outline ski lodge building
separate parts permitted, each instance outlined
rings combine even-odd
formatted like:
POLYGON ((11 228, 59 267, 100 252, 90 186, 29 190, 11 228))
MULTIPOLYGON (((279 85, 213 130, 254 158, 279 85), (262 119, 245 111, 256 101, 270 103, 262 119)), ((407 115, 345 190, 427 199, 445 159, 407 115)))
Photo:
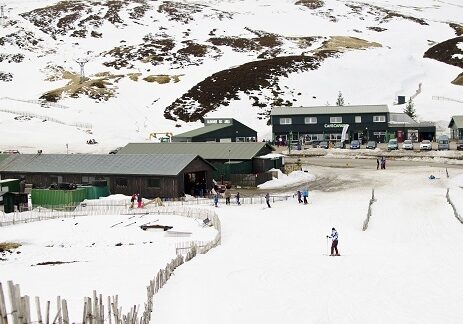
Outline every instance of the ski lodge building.
POLYGON ((346 141, 359 140, 363 143, 370 140, 381 142, 386 142, 391 138, 397 138, 400 143, 407 138, 414 141, 431 140, 435 137, 436 129, 434 124, 427 122, 417 122, 404 113, 394 113, 390 112, 387 105, 359 105, 357 106, 325 106, 303 107, 273 107, 270 113, 273 139, 278 142, 281 137, 283 143, 290 141, 303 141, 301 143, 327 141, 337 142, 341 140, 343 128, 348 125, 346 141))

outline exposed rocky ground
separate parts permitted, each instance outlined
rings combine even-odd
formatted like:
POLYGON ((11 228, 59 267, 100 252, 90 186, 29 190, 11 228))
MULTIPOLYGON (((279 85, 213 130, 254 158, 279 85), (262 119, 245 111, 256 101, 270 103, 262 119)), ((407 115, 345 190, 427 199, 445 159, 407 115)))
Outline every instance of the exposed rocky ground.
MULTIPOLYGON (((441 43, 435 45, 429 49, 425 52, 424 57, 434 59, 441 62, 463 68, 463 36, 459 36, 452 39, 447 40, 441 43)), ((463 72, 451 83, 463 86, 462 78, 463 72)))
MULTIPOLYGON (((293 73, 316 70, 326 57, 340 57, 344 51, 381 47, 380 42, 366 41, 372 37, 362 37, 361 33, 384 33, 388 31, 386 24, 395 20, 404 20, 420 26, 429 26, 429 20, 405 13, 368 3, 350 2, 343 3, 343 14, 337 13, 322 0, 298 0, 293 2, 296 9, 330 22, 336 22, 347 17, 356 17, 360 23, 367 17, 371 19, 368 25, 352 29, 360 37, 346 36, 322 36, 312 34, 308 28, 293 36, 282 35, 262 30, 257 30, 244 25, 231 34, 224 30, 222 22, 234 19, 237 13, 230 10, 220 10, 212 5, 174 1, 130 0, 77 0, 59 2, 22 13, 17 18, 8 20, 5 25, 14 31, 0 37, 0 63, 19 64, 28 59, 25 50, 41 58, 50 54, 59 55, 59 45, 70 41, 77 46, 84 42, 101 40, 104 45, 95 50, 90 46, 87 54, 100 59, 99 67, 93 68, 92 74, 82 80, 76 72, 60 67, 53 69, 42 68, 45 74, 44 79, 50 81, 66 80, 68 84, 51 87, 39 98, 54 102, 66 97, 74 98, 86 96, 98 102, 105 102, 121 94, 117 83, 124 78, 156 84, 178 83, 189 77, 183 69, 203 66, 212 60, 219 61, 231 52, 248 55, 242 62, 212 72, 192 86, 170 103, 161 107, 166 119, 187 121, 198 121, 207 113, 228 105, 233 100, 246 98, 251 100, 257 119, 266 119, 271 105, 282 105, 291 106, 301 94, 296 89, 282 89, 278 82, 293 73), (144 32, 132 37, 106 38, 108 34, 120 31, 126 33, 136 27, 144 32), (205 22, 209 25, 206 34, 198 28, 205 22), (8 46, 18 51, 2 52, 1 46, 8 46), (27 27, 22 26, 25 20, 27 27)), ((462 60, 455 55, 463 52, 456 44, 462 41, 463 25, 449 21, 448 26, 453 29, 458 37, 435 45, 425 53, 425 57, 433 58, 447 64, 463 67, 462 60)), ((9 82, 14 81, 15 74, 6 70, 0 72, 0 81, 9 82)), ((452 83, 461 85, 463 76, 459 75, 452 83)))

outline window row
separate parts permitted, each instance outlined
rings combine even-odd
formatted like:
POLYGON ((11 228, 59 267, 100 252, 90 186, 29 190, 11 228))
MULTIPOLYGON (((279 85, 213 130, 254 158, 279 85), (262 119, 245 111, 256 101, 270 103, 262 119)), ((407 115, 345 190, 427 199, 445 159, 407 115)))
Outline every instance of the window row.
MULTIPOLYGON (((147 188, 160 188, 160 184, 161 182, 159 178, 147 178, 146 180, 146 184, 147 188)), ((116 186, 121 187, 127 187, 128 185, 128 179, 126 178, 116 178, 116 186)))
MULTIPOLYGON (((304 120, 304 124, 317 124, 317 117, 305 117, 304 120)), ((284 117, 286 118, 280 118, 280 125, 288 125, 292 124, 292 118, 288 117, 284 117)), ((373 116, 373 122, 386 122, 386 116, 384 115, 380 115, 376 116, 373 116)), ((330 123, 342 123, 342 117, 340 116, 333 116, 335 117, 330 117, 330 123)), ((362 121, 362 117, 360 116, 355 116, 355 123, 361 123, 362 121)))

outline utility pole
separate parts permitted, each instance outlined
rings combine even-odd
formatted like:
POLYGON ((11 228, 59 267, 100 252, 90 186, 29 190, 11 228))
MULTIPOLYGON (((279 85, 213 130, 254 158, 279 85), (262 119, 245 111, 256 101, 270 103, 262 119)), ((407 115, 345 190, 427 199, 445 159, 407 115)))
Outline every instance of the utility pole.
POLYGON ((84 70, 85 64, 90 60, 86 59, 77 59, 74 61, 79 64, 80 68, 80 83, 83 83, 85 79, 85 74, 84 70))

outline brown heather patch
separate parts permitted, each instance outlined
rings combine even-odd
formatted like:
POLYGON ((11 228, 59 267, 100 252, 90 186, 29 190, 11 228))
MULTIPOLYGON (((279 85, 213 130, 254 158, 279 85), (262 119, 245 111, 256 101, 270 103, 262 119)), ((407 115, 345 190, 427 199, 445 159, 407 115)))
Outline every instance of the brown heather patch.
POLYGON ((128 73, 127 75, 130 79, 130 80, 134 81, 138 81, 141 76, 142 76, 142 73, 128 73))
POLYGON ((455 32, 457 36, 463 36, 463 25, 458 24, 454 23, 449 23, 449 26, 454 29, 455 32))
POLYGON ((67 71, 63 71, 61 74, 62 79, 66 79, 71 80, 64 87, 58 88, 45 93, 39 98, 52 102, 56 102, 64 96, 65 94, 71 97, 77 97, 80 95, 85 95, 97 101, 108 100, 115 95, 115 87, 111 81, 113 80, 116 82, 125 75, 113 75, 108 72, 98 73, 101 76, 93 79, 87 78, 80 84, 80 74, 67 71))
POLYGON ((193 20, 193 14, 201 12, 205 6, 197 4, 189 4, 171 1, 164 1, 158 8, 158 12, 166 14, 169 20, 173 20, 187 24, 193 20))
POLYGON ((1 252, 7 251, 12 252, 10 251, 16 249, 21 246, 21 244, 12 242, 0 242, 0 252, 1 252))
POLYGON ((463 86, 463 73, 461 73, 456 79, 451 82, 453 84, 463 86))
POLYGON ((13 74, 5 72, 0 71, 0 81, 7 82, 9 82, 13 80, 13 74))
POLYGON ((159 84, 164 84, 172 82, 176 83, 180 81, 180 75, 175 75, 171 76, 167 75, 151 75, 144 78, 143 79, 144 81, 152 83, 155 82, 159 84))
POLYGON ((388 30, 385 28, 383 28, 375 26, 376 27, 367 27, 367 29, 372 30, 378 32, 382 32, 388 30))
POLYGON ((327 41, 323 42, 322 46, 314 51, 317 52, 340 52, 346 49, 365 49, 375 47, 382 47, 382 45, 378 43, 373 42, 369 42, 355 37, 343 36, 331 36, 327 41))
POLYGON ((294 4, 304 6, 310 9, 316 9, 320 8, 324 6, 324 2, 321 0, 299 0, 294 4))
POLYGON ((457 46, 459 43, 463 43, 463 36, 458 36, 460 37, 453 38, 440 43, 431 47, 424 53, 424 57, 434 59, 441 62, 463 68, 463 60, 458 58, 452 57, 456 54, 460 54, 463 55, 463 51, 457 46))
POLYGON ((205 79, 196 85, 180 98, 166 108, 164 114, 165 118, 175 120, 179 119, 187 122, 198 120, 207 113, 216 109, 222 105, 227 106, 232 99, 239 99, 238 93, 243 92, 248 94, 253 91, 258 91, 264 88, 274 88, 277 80, 281 77, 285 77, 290 73, 307 70, 312 70, 318 68, 319 64, 318 58, 310 56, 299 56, 294 56, 278 57, 270 59, 251 62, 233 68, 218 72, 205 79))

